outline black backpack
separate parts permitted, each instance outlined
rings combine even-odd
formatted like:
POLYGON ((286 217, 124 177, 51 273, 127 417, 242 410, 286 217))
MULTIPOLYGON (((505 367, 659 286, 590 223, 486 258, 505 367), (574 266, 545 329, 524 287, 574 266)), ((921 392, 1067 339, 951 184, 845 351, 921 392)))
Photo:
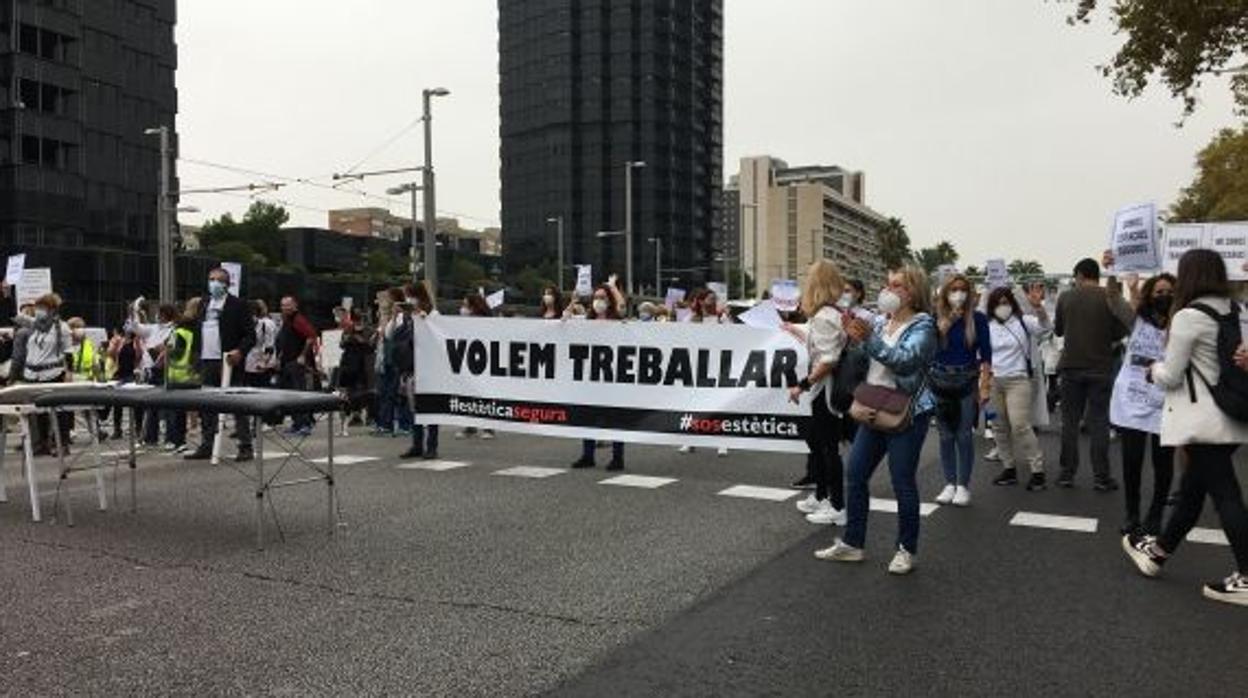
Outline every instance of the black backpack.
POLYGON ((1188 307, 1203 313, 1213 319, 1218 324, 1217 347, 1220 375, 1216 385, 1211 384, 1194 365, 1189 365, 1187 378, 1192 401, 1196 401, 1196 394, 1193 373, 1199 376, 1208 388, 1216 404, 1227 416, 1237 421, 1248 422, 1248 372, 1235 365, 1234 356, 1243 341, 1238 304, 1231 302, 1231 312, 1223 315, 1205 304, 1195 303, 1188 307))
POLYGON ((410 317, 405 317, 403 321, 395 331, 392 337, 394 366, 398 369, 399 375, 411 375, 414 371, 414 362, 415 358, 414 347, 414 323, 410 317))

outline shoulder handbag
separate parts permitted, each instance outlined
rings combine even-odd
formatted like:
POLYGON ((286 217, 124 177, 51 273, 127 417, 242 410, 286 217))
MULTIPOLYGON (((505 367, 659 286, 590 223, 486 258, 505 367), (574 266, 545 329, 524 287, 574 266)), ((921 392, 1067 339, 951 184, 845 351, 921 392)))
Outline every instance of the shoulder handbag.
MULTIPOLYGON (((927 380, 925 376, 923 383, 913 396, 897 389, 863 383, 854 390, 854 398, 849 410, 850 417, 860 424, 880 432, 892 434, 904 432, 912 425, 915 399, 926 389, 927 380)), ((899 336, 898 343, 902 342, 915 325, 913 324, 899 336)))

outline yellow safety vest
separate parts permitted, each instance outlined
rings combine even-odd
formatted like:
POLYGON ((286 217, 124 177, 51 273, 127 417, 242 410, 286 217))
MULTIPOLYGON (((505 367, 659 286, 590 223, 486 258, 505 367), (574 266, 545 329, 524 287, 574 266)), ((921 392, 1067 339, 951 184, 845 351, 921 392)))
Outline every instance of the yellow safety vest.
POLYGON ((194 336, 193 332, 187 328, 176 328, 170 336, 166 364, 166 384, 184 386, 197 385, 201 382, 194 365, 193 346, 194 336), (178 353, 178 339, 183 344, 182 350, 178 353))
POLYGON ((97 380, 99 372, 94 341, 85 338, 73 357, 73 377, 76 382, 92 382, 97 380))

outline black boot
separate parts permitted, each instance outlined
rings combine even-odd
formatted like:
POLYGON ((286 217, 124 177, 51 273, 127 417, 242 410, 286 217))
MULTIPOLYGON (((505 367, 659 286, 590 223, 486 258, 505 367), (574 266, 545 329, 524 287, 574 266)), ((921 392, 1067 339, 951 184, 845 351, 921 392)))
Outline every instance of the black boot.
POLYGON ((1004 468, 1000 475, 992 481, 993 484, 999 486, 1013 486, 1018 484, 1017 472, 1015 468, 1004 468))
POLYGON ((585 469, 594 468, 595 464, 593 460, 581 457, 570 466, 573 469, 585 469))

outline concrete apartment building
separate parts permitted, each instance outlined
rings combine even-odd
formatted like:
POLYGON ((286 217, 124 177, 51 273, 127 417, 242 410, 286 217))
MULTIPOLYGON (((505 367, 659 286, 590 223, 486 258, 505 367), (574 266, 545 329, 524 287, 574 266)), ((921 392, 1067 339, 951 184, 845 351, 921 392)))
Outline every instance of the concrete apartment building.
MULTIPOLYGON (((374 238, 409 243, 412 223, 410 218, 395 215, 386 209, 377 207, 331 210, 328 215, 328 228, 341 234, 355 237, 374 238)), ((482 230, 463 228, 457 218, 438 217, 437 222, 439 243, 455 250, 487 255, 501 255, 501 230, 495 227, 482 230)), ((423 232, 418 225, 418 240, 423 240, 423 232)))
POLYGON ((835 166, 789 167, 785 161, 769 156, 742 158, 738 174, 731 178, 726 190, 733 193, 724 198, 736 203, 735 215, 725 215, 724 239, 735 238, 739 241, 739 264, 751 276, 762 281, 756 287, 760 295, 774 279, 804 280, 807 268, 816 260, 825 259, 835 262, 848 277, 859 278, 871 288, 883 283, 885 272, 878 251, 877 232, 888 219, 865 204, 865 174, 835 166))

